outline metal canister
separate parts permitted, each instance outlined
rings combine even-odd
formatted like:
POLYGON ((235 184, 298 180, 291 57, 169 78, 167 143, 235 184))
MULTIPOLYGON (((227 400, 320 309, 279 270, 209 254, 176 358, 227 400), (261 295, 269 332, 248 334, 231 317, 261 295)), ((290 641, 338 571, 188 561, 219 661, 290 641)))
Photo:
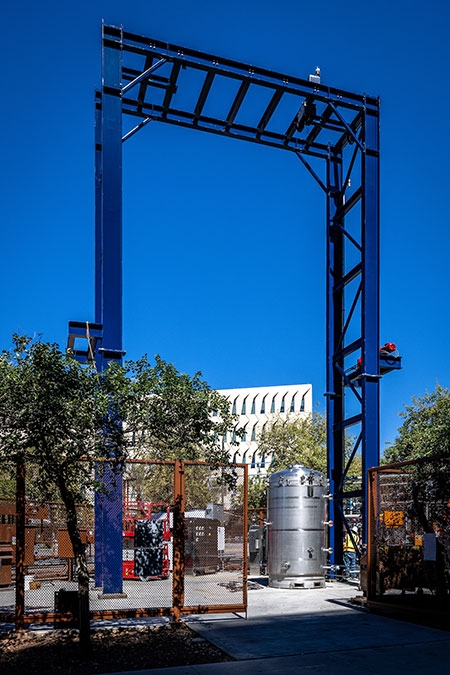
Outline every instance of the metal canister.
POLYGON ((328 492, 326 477, 321 473, 298 464, 270 475, 268 494, 268 565, 269 587, 293 589, 298 588, 319 588, 325 586, 325 544, 327 501, 328 492))

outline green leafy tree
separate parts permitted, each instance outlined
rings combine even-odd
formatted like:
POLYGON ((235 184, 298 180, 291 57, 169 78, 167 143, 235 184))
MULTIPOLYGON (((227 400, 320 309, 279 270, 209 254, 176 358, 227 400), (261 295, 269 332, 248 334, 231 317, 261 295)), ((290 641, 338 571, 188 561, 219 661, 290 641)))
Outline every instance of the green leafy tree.
POLYGON ((318 412, 314 412, 313 414, 304 418, 289 419, 285 421, 280 419, 276 420, 259 439, 258 452, 272 458, 269 474, 295 464, 300 463, 308 467, 326 473, 327 452, 326 435, 326 417, 318 412))
POLYGON ((107 456, 120 468, 125 445, 120 421, 126 412, 127 390, 124 373, 113 369, 100 378, 91 367, 83 367, 68 355, 62 353, 57 345, 14 335, 12 350, 2 352, 0 359, 0 457, 4 465, 18 464, 33 467, 29 474, 28 490, 33 493, 27 496, 51 499, 58 493, 65 507, 68 531, 73 549, 78 579, 80 606, 80 641, 83 648, 88 648, 89 640, 89 579, 84 545, 81 540, 76 505, 92 491, 94 462, 107 456))
POLYGON ((450 391, 438 384, 433 392, 413 397, 411 405, 407 405, 400 415, 404 420, 393 443, 385 449, 383 463, 398 462, 427 456, 431 457, 448 456, 450 452, 450 391))
MULTIPOLYGON (((277 419, 259 439, 258 452, 272 458, 268 473, 270 474, 296 464, 302 464, 308 468, 314 469, 326 474, 327 470, 327 439, 326 416, 316 411, 307 417, 283 420, 277 419)), ((254 479, 249 482, 249 496, 252 500, 252 506, 256 508, 266 505, 266 486, 264 481, 254 479)), ((362 468, 361 456, 357 454, 352 460, 347 472, 346 476, 361 476, 362 468)), ((346 458, 350 457, 354 443, 354 437, 346 436, 344 441, 346 458)))
MULTIPOLYGON (((157 356, 155 366, 149 364, 147 357, 125 365, 111 364, 100 376, 92 366, 82 366, 68 354, 61 352, 57 345, 14 334, 12 349, 0 354, 0 459, 5 476, 16 465, 28 465, 27 496, 43 500, 55 498, 58 493, 65 507, 68 531, 75 556, 80 600, 80 639, 83 648, 88 648, 89 630, 89 579, 84 545, 81 538, 76 504, 92 497, 92 489, 106 489, 101 479, 94 480, 94 467, 105 466, 120 475, 131 450, 154 459, 175 459, 204 460, 213 465, 228 461, 228 457, 216 438, 235 427, 235 418, 230 414, 227 400, 211 389, 198 372, 193 377, 183 374, 157 356)), ((202 474, 197 481, 206 491, 210 489, 202 474)))
POLYGON ((254 476, 249 478, 248 489, 248 508, 251 509, 267 508, 267 479, 260 476, 254 476))
POLYGON ((393 443, 386 448, 382 464, 416 460, 415 462, 406 466, 404 470, 409 482, 408 487, 409 499, 408 514, 412 521, 417 521, 425 533, 436 533, 440 531, 438 540, 447 552, 446 557, 450 560, 450 551, 448 531, 448 514, 450 475, 450 391, 437 383, 435 390, 412 398, 412 404, 406 406, 400 415, 404 420, 393 443))
POLYGON ((4 463, 0 470, 0 497, 5 499, 13 500, 15 499, 16 489, 15 468, 4 463))
MULTIPOLYGON (((156 354, 155 365, 151 366, 146 355, 136 362, 129 362, 127 366, 132 394, 133 404, 130 408, 126 423, 128 438, 132 437, 134 456, 152 460, 175 460, 206 461, 212 466, 229 462, 229 455, 218 440, 233 430, 236 424, 236 416, 230 413, 228 400, 210 387, 202 378, 200 371, 191 376, 180 372, 156 354)), ((168 482, 164 471, 156 465, 129 464, 127 468, 127 477, 139 499, 148 499, 159 494, 159 501, 170 501, 172 482, 168 482)), ((209 468, 198 467, 187 472, 190 477, 188 494, 190 505, 206 503, 211 499, 210 491, 209 468)), ((224 478, 232 486, 233 474, 225 471, 224 478)))
MULTIPOLYGON (((309 417, 283 420, 277 419, 258 438, 258 454, 271 458, 268 474, 284 469, 292 465, 300 463, 310 468, 326 472, 326 419, 319 413, 314 413, 309 417)), ((267 504, 267 480, 259 476, 249 478, 248 493, 248 509, 266 508, 267 504)))
MULTIPOLYGON (((173 466, 146 462, 126 463, 125 478, 129 497, 131 501, 144 502, 160 502, 173 504, 173 466)), ((197 508, 204 509, 209 502, 215 503, 222 486, 221 479, 221 472, 216 472, 208 465, 191 465, 187 464, 184 472, 185 480, 185 510, 197 508)), ((226 466, 222 471, 227 471, 226 466)))
POLYGON ((219 438, 233 429, 236 423, 236 417, 230 413, 228 400, 210 387, 202 378, 200 371, 191 376, 179 372, 176 368, 156 355, 155 365, 151 366, 146 355, 136 362, 129 362, 126 367, 130 378, 134 403, 129 412, 127 420, 127 429, 132 432, 134 446, 141 455, 153 459, 166 459, 203 460, 213 464, 229 461, 228 454, 218 442, 219 438))

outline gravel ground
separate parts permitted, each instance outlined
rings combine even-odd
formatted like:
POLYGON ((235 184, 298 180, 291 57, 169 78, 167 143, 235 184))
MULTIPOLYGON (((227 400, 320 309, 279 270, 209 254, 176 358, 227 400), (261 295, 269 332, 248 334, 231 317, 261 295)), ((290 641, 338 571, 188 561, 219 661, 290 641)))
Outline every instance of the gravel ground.
POLYGON ((78 638, 78 631, 74 629, 43 631, 30 630, 19 634, 14 631, 0 633, 0 671, 2 675, 15 675, 20 672, 29 672, 35 675, 48 675, 52 673, 64 673, 64 675, 85 675, 199 664, 213 663, 234 660, 218 648, 199 636, 183 622, 152 626, 141 626, 97 629, 92 631, 90 659, 84 660, 80 658, 78 638))

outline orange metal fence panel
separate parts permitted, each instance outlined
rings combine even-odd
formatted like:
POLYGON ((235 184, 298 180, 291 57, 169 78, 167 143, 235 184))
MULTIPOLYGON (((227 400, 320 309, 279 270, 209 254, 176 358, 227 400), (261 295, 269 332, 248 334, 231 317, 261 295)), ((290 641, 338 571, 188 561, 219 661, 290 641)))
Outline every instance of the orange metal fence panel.
MULTIPOLYGON (((123 592, 115 597, 103 594, 102 589, 95 587, 95 537, 94 492, 76 509, 91 580, 89 597, 91 618, 111 619, 120 617, 171 616, 177 619, 183 614, 246 611, 247 539, 247 467, 243 465, 224 465, 213 467, 199 462, 154 462, 146 460, 133 460, 126 464, 123 472, 124 502, 117 505, 118 518, 122 518, 123 542, 122 552, 123 592)), ((72 546, 67 527, 63 505, 57 501, 40 504, 35 500, 26 499, 24 513, 25 546, 21 556, 23 563, 23 594, 16 586, 16 566, 15 537, 4 527, 11 561, 5 577, 0 606, 0 622, 46 622, 60 622, 65 618, 70 620, 76 612, 76 601, 77 583, 72 546)), ((7 518, 16 524, 18 516, 15 505, 0 499, 0 521, 5 527, 7 518)))
POLYGON ((411 595, 421 599, 421 603, 430 604, 450 595, 450 457, 426 458, 415 461, 377 467, 369 471, 370 491, 368 569, 367 594, 370 600, 397 600, 401 597, 411 600, 411 595))

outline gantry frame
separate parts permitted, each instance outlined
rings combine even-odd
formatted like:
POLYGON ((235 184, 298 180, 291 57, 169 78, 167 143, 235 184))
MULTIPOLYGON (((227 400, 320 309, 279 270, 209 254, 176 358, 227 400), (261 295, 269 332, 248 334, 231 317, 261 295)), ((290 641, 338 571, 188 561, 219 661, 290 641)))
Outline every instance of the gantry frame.
MULTIPOLYGON (((305 80, 127 32, 121 27, 103 25, 102 42, 103 81, 101 91, 96 93, 95 286, 95 322, 86 331, 86 324, 69 322, 69 343, 77 359, 86 360, 93 354, 99 371, 111 360, 121 360, 123 354, 122 333, 122 145, 150 122, 160 122, 258 144, 294 153, 322 190, 326 201, 327 338, 326 342, 328 477, 333 498, 329 515, 335 526, 330 531, 330 566, 342 563, 342 533, 347 521, 342 504, 347 496, 360 497, 362 504, 363 537, 365 541, 367 521, 367 468, 379 465, 379 385, 382 374, 401 366, 399 356, 384 363, 379 354, 379 98, 322 85, 318 71, 305 80), (353 456, 361 451, 363 468, 363 489, 357 493, 345 493, 345 479, 353 456), (226 82, 232 93, 228 101, 223 95, 223 114, 212 113, 210 106, 218 84, 226 82), (75 338, 88 338, 88 349, 75 349, 75 338), (188 87, 194 104, 183 104, 183 87, 188 87), (125 120, 133 122, 125 130, 125 120)), ((105 592, 121 591, 118 569, 110 571, 114 564, 105 559, 97 582, 107 579, 105 592)), ((121 544, 115 524, 111 524, 107 547, 113 554, 121 544)))

